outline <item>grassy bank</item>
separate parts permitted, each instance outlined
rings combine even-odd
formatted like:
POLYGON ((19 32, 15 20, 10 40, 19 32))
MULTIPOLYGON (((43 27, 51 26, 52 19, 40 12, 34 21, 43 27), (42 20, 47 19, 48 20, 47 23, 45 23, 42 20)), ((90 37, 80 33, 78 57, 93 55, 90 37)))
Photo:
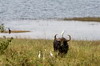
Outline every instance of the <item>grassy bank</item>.
MULTIPOLYGON (((12 30, 11 33, 25 33, 25 32, 30 32, 30 31, 24 31, 24 30, 12 30)), ((4 32, 2 32, 2 33, 9 33, 9 31, 4 31, 4 32)), ((1 32, 0 32, 1 33, 1 32)))
POLYGON ((82 21, 89 21, 100 22, 100 17, 77 17, 73 18, 65 18, 62 20, 69 20, 82 21))
MULTIPOLYGON (((53 52, 53 49, 52 44, 53 40, 45 40, 39 39, 35 40, 34 38, 34 40, 30 39, 13 39, 13 40, 9 45, 7 49, 1 54, 0 55, 0 66, 100 66, 100 41, 71 41, 69 42, 69 46, 70 46, 68 54, 64 57, 62 58, 56 55, 57 54, 53 52), (54 55, 53 57, 49 55, 50 50, 54 55), (41 52, 41 56, 39 59, 38 54, 40 50, 41 52)), ((0 39, 0 42, 5 41, 4 39, 0 39)))

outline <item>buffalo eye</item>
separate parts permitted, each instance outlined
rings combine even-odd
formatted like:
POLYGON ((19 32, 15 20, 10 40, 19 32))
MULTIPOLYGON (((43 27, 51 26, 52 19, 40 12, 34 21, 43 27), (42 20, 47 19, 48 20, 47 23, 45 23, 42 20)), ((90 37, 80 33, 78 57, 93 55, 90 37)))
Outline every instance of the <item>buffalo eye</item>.
POLYGON ((62 41, 57 41, 58 44, 62 43, 60 42, 62 41))

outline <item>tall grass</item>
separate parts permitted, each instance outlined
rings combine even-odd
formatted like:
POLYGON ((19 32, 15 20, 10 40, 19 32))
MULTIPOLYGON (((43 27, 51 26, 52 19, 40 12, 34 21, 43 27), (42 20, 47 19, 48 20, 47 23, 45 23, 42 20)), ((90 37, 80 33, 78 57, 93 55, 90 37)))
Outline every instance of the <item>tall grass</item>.
MULTIPOLYGON (((34 39, 35 40, 29 39, 14 39, 9 45, 7 49, 4 52, 4 54, 0 55, 0 66, 100 66, 100 41, 70 41, 69 44, 69 48, 70 46, 68 53, 63 57, 57 56, 57 53, 53 52, 53 48, 52 46, 53 40, 48 40, 36 39, 38 40, 34 39), (40 50, 41 51, 41 55, 40 59, 38 56, 40 50), (50 51, 52 52, 54 56, 50 56, 50 51)), ((0 39, 0 41, 4 40, 5 39, 0 39)))

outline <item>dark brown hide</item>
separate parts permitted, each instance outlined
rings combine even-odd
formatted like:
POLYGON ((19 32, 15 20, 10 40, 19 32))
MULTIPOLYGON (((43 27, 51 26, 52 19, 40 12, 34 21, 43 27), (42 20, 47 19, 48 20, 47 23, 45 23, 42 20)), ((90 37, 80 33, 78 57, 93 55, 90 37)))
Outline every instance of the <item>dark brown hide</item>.
POLYGON ((68 35, 69 36, 69 40, 65 39, 64 37, 60 38, 56 38, 57 33, 54 37, 54 40, 53 45, 54 51, 57 51, 62 54, 62 53, 65 54, 68 52, 69 48, 68 41, 72 40, 71 39, 71 37, 72 36, 68 35))

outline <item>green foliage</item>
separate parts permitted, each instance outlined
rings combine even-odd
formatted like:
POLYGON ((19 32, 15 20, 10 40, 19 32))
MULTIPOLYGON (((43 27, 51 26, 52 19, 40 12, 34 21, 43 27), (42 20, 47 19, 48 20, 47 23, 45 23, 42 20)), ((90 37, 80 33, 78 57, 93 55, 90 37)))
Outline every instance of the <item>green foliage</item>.
POLYGON ((0 42, 0 53, 1 55, 4 51, 5 50, 6 50, 9 45, 9 44, 12 40, 14 38, 9 38, 11 39, 7 39, 4 41, 0 42))
POLYGON ((100 66, 100 41, 70 41, 69 44, 69 48, 70 46, 68 53, 69 54, 66 54, 63 58, 59 56, 56 56, 58 55, 54 52, 53 51, 52 42, 54 41, 50 40, 42 40, 42 39, 40 40, 36 39, 38 40, 26 39, 14 39, 12 42, 11 46, 10 44, 9 46, 5 51, 5 53, 1 56, 0 57, 0 64, 1 64, 0 66, 4 66, 2 65, 7 66, 5 65, 10 66, 100 66), (39 59, 38 54, 39 56, 39 51, 41 51, 41 56, 39 59), (53 57, 51 56, 50 55, 50 50, 54 56, 53 57))
POLYGON ((0 28, 1 33, 3 33, 5 31, 5 27, 3 23, 2 25, 1 23, 0 28))

